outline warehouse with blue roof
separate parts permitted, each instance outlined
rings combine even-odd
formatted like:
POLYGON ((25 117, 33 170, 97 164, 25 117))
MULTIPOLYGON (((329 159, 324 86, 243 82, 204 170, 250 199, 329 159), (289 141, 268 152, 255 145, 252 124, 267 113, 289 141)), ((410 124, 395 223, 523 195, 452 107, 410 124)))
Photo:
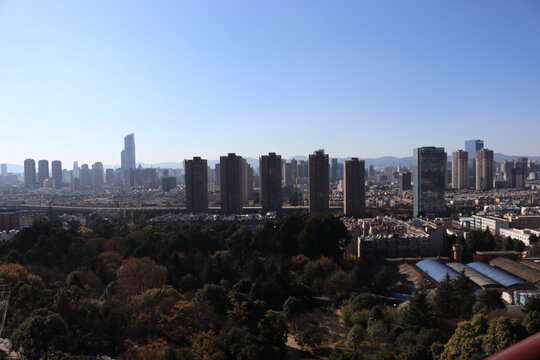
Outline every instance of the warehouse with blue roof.
POLYGON ((503 287, 501 284, 487 276, 476 270, 464 264, 456 262, 453 262, 446 265, 461 273, 463 270, 466 276, 479 287, 483 289, 490 288, 499 288, 503 287))
POLYGON ((500 269, 483 262, 473 262, 466 265, 479 272, 503 285, 505 287, 509 287, 517 285, 526 284, 527 282, 500 269))
POLYGON ((438 282, 444 281, 447 275, 448 275, 452 281, 459 277, 459 273, 439 260, 426 259, 418 262, 415 265, 431 277, 438 282))

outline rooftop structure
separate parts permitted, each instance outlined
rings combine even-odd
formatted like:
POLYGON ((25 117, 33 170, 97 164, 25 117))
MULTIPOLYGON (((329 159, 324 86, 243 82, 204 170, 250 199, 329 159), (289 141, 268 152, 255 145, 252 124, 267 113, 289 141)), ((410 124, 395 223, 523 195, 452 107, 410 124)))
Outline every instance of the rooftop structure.
POLYGON ((540 285, 540 271, 535 270, 527 266, 512 260, 503 257, 499 257, 491 260, 489 265, 495 266, 508 272, 518 277, 536 285, 540 285))
POLYGON ((521 215, 517 216, 508 215, 510 216, 505 216, 509 222, 509 225, 513 228, 517 228, 522 229, 526 228, 533 229, 540 229, 540 216, 530 215, 525 216, 521 215))
POLYGON ((401 276, 404 277, 405 281, 412 283, 415 289, 420 290, 426 288, 430 288, 435 286, 434 282, 430 278, 426 276, 415 266, 407 263, 403 263, 398 266, 398 271, 401 276))
POLYGON ((492 259, 500 257, 504 257, 509 259, 519 261, 522 257, 522 253, 518 251, 477 251, 473 256, 473 262, 488 262, 492 259))
POLYGON ((458 278, 459 274, 457 271, 445 264, 440 261, 436 260, 427 259, 420 261, 415 265, 438 282, 445 281, 447 274, 452 281, 458 278))
POLYGON ((525 265, 533 269, 540 271, 540 262, 529 259, 525 259, 521 261, 521 264, 525 265))
POLYGON ((464 264, 456 262, 452 262, 454 263, 449 263, 446 265, 460 273, 463 271, 468 278, 477 285, 482 288, 494 288, 501 287, 501 284, 485 275, 474 269, 464 264))
POLYGON ((526 282, 521 279, 502 270, 498 268, 482 262, 473 262, 466 265, 490 278, 496 281, 505 287, 509 287, 517 285, 525 284, 526 282))
POLYGON ((383 217, 372 219, 360 219, 354 222, 345 222, 353 240, 353 244, 357 247, 357 256, 364 258, 396 258, 420 256, 425 257, 438 255, 443 246, 446 229, 444 225, 422 221, 412 222, 406 222, 388 217, 383 217))

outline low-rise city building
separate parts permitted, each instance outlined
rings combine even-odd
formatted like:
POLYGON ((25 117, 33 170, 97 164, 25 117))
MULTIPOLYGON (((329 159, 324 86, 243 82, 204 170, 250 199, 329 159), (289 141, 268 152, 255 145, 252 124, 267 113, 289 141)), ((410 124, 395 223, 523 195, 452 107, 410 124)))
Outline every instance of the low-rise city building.
POLYGON ((534 234, 539 237, 540 237, 540 230, 524 229, 516 229, 511 228, 507 229, 500 229, 500 231, 499 235, 513 239, 521 241, 526 245, 524 246, 529 246, 531 245, 529 241, 531 235, 534 234))
POLYGON ((505 219, 493 216, 489 216, 472 215, 471 228, 477 230, 485 231, 489 229, 493 234, 499 235, 499 231, 502 227, 503 229, 509 228, 509 221, 505 219))

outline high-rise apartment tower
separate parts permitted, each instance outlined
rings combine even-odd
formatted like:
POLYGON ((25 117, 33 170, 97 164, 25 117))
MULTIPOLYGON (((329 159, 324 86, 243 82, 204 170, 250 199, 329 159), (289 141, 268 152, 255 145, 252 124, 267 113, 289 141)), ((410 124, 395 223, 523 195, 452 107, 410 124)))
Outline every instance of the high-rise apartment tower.
POLYGON ((400 190, 403 191, 411 190, 411 173, 407 171, 407 172, 400 173, 399 177, 400 181, 400 190))
POLYGON ((506 181, 511 181, 512 175, 512 170, 514 169, 515 165, 513 161, 503 160, 501 166, 501 170, 503 174, 503 179, 506 181))
POLYGON ((36 170, 35 161, 32 159, 26 159, 24 162, 24 178, 25 186, 29 188, 34 188, 36 184, 36 170))
POLYGON ((309 206, 310 212, 327 212, 329 209, 329 159, 328 155, 324 153, 324 150, 318 150, 309 155, 309 172, 308 176, 309 186, 309 206))
POLYGON ((413 152, 414 157, 413 172, 413 216, 438 216, 445 213, 446 164, 447 158, 444 148, 430 147, 415 148, 413 152))
POLYGON ((458 150, 452 154, 452 187, 455 189, 463 189, 467 188, 468 184, 468 152, 463 150, 458 150))
POLYGON ((282 167, 282 179, 283 179, 282 184, 283 188, 293 184, 292 171, 292 164, 284 161, 282 167))
POLYGON ((281 171, 281 156, 274 153, 269 153, 268 155, 264 155, 259 158, 260 193, 260 199, 263 213, 274 211, 279 214, 282 209, 282 194, 281 171))
POLYGON ((208 211, 208 173, 207 160, 201 159, 201 157, 195 157, 191 160, 184 160, 186 193, 186 211, 193 213, 204 213, 208 211))
POLYGON ((101 162, 97 162, 92 165, 93 181, 93 185, 96 187, 102 187, 104 184, 104 168, 102 163, 101 162))
POLYGON ((489 190, 493 188, 493 178, 494 174, 493 159, 493 151, 486 149, 482 149, 476 152, 476 190, 489 190))
POLYGON ((242 210, 242 195, 243 164, 242 157, 238 156, 234 153, 230 153, 226 156, 220 156, 220 182, 221 212, 224 214, 241 214, 242 210))
POLYGON ((484 148, 484 140, 469 140, 465 142, 465 150, 468 154, 468 186, 472 188, 476 186, 476 155, 477 151, 484 148))
POLYGON ((49 164, 48 160, 39 160, 38 163, 38 182, 40 187, 43 186, 44 181, 49 178, 49 164))
POLYGON ((51 165, 52 171, 52 177, 56 189, 60 189, 62 186, 62 165, 61 161, 57 160, 53 161, 52 161, 51 165))
POLYGON ((365 161, 354 157, 349 160, 344 162, 344 214, 349 216, 362 217, 365 207, 365 161))

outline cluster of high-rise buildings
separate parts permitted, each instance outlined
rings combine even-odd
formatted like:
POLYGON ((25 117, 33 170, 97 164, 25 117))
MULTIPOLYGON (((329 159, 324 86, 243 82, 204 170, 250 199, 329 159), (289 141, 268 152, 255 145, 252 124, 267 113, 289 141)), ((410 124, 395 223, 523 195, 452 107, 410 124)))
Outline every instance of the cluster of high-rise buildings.
POLYGON ((495 178, 495 168, 494 155, 493 151, 485 148, 483 140, 470 140, 465 142, 465 150, 458 150, 452 154, 452 188, 459 189, 474 188, 481 191, 496 188, 524 188, 529 174, 529 162, 527 157, 520 157, 516 160, 509 161, 503 160, 501 166, 501 171, 502 177, 498 179, 495 178))
POLYGON ((467 140, 465 144, 465 150, 460 149, 452 153, 452 162, 448 164, 444 148, 426 147, 414 149, 413 185, 413 212, 414 216, 423 215, 440 215, 445 213, 445 190, 447 187, 448 165, 451 169, 451 188, 459 190, 471 188, 480 191, 490 190, 496 188, 525 188, 530 166, 528 158, 522 156, 515 161, 502 160, 501 169, 502 177, 496 179, 495 174, 494 150, 485 149, 483 140, 467 140))
POLYGON ((43 186, 47 187, 62 188, 62 163, 58 160, 52 161, 51 163, 52 173, 49 173, 49 160, 38 160, 38 166, 37 177, 36 174, 36 162, 32 159, 26 159, 24 162, 24 182, 26 186, 31 187, 43 186))
POLYGON ((57 160, 51 162, 51 172, 49 172, 49 160, 38 160, 37 173, 35 160, 27 158, 24 162, 24 183, 27 188, 34 188, 43 187, 60 189, 66 184, 70 184, 76 189, 86 189, 102 187, 107 184, 112 184, 114 176, 107 169, 107 182, 106 179, 103 164, 99 162, 94 163, 91 167, 87 164, 83 164, 80 168, 77 162, 74 162, 72 171, 63 170, 61 161, 57 160))
MULTIPOLYGON (((219 178, 221 213, 226 214, 234 214, 241 213, 243 205, 247 200, 247 189, 253 189, 249 179, 253 178, 251 166, 247 165, 245 159, 233 153, 229 153, 226 157, 221 155, 219 165, 216 165, 216 177, 219 178)), ((275 212, 280 213, 282 209, 282 189, 286 183, 283 178, 290 163, 283 163, 280 155, 270 153, 259 158, 259 198, 263 212, 275 212)), ((311 212, 325 212, 329 210, 330 168, 328 155, 322 150, 318 150, 309 156, 307 172, 307 179, 309 190, 309 208, 311 212)), ((196 157, 191 160, 185 160, 185 175, 186 207, 188 211, 197 212, 204 212, 208 210, 208 179, 207 160, 196 157)), ((344 175, 344 213, 353 216, 360 216, 363 212, 365 205, 365 162, 357 158, 353 158, 343 163, 344 175)), ((303 179, 302 175, 296 179, 303 179)))
MULTIPOLYGON (((283 202, 295 205, 294 196, 304 197, 299 204, 308 205, 311 212, 329 212, 330 198, 335 198, 336 190, 345 214, 355 216, 363 214, 366 201, 366 171, 369 185, 372 181, 381 184, 397 181, 399 175, 399 186, 402 191, 413 190, 413 215, 437 216, 446 214, 445 191, 450 187, 458 190, 471 188, 482 191, 503 187, 523 188, 528 175, 528 158, 520 158, 516 161, 502 161, 500 175, 495 178, 494 151, 484 148, 483 140, 470 140, 465 142, 465 150, 453 151, 451 163, 447 162, 447 153, 441 147, 424 147, 415 149, 412 174, 406 167, 398 166, 396 173, 391 165, 377 172, 371 164, 367 170, 364 161, 355 157, 342 162, 331 158, 322 150, 316 150, 306 161, 293 159, 287 162, 274 152, 260 157, 258 171, 251 166, 246 159, 233 153, 221 157, 215 168, 209 168, 207 160, 197 157, 184 162, 185 199, 187 211, 201 213, 208 211, 211 191, 213 204, 219 203, 223 214, 239 214, 246 204, 260 204, 263 212, 281 212, 283 202)), ((69 183, 74 189, 92 189, 116 185, 132 187, 162 187, 165 192, 176 187, 177 177, 166 169, 159 169, 136 167, 134 133, 124 137, 124 148, 121 152, 121 167, 117 169, 105 169, 100 161, 91 166, 74 162, 72 170, 67 174, 59 160, 52 161, 50 174, 48 160, 39 160, 36 167, 34 159, 26 159, 24 163, 24 184, 30 188, 40 187, 59 188, 69 183)))
MULTIPOLYGON (((121 167, 118 169, 104 169, 103 162, 96 162, 92 165, 86 164, 79 165, 77 161, 73 162, 73 170, 63 170, 61 161, 57 160, 51 162, 50 169, 48 160, 39 160, 37 164, 37 173, 36 170, 36 162, 32 159, 26 159, 24 162, 24 183, 27 188, 32 188, 45 187, 58 189, 68 185, 77 190, 98 189, 104 186, 155 187, 162 185, 160 181, 164 178, 168 185, 170 183, 168 169, 159 169, 136 167, 134 134, 129 134, 124 139, 124 148, 121 152, 121 167)), ((176 179, 175 177, 171 187, 176 187, 176 179)))

